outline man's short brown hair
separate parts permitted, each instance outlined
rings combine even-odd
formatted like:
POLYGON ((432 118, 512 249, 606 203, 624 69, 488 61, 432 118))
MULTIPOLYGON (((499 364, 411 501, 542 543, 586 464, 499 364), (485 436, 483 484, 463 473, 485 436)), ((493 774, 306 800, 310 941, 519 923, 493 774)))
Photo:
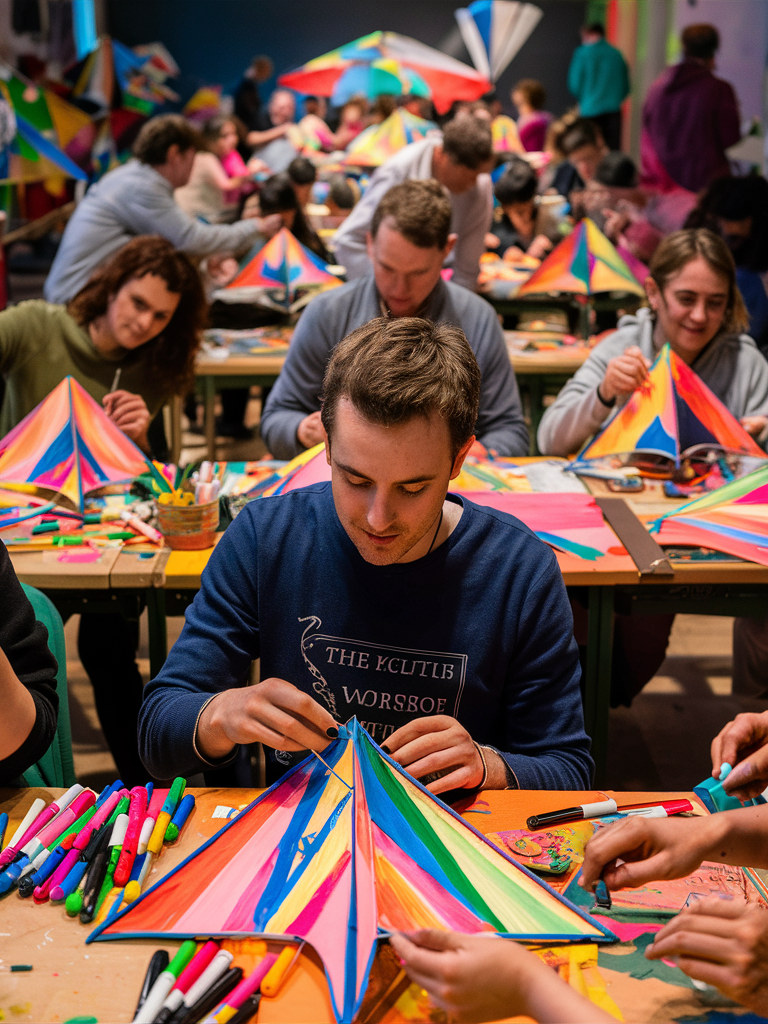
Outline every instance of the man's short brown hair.
POLYGON ((704 23, 686 26, 681 35, 681 40, 684 56, 702 59, 712 59, 719 48, 720 42, 719 34, 714 25, 704 23))
POLYGON ((454 163, 475 171, 482 165, 492 160, 493 152, 491 128, 488 122, 475 117, 459 117, 448 122, 443 129, 443 150, 454 163))
POLYGON ((142 128, 133 147, 133 155, 140 161, 151 166, 160 166, 166 162, 168 150, 174 143, 182 153, 192 148, 196 150, 204 149, 205 145, 198 131, 180 115, 170 114, 151 118, 142 128))
POLYGON ((359 413, 373 423, 388 426, 404 423, 416 416, 428 417, 434 413, 446 419, 450 434, 452 459, 473 435, 478 413, 481 373, 475 356, 460 327, 413 317, 376 318, 352 332, 336 346, 326 369, 323 386, 322 422, 331 443, 337 406, 340 398, 347 397, 359 413))
POLYGON ((445 248, 449 236, 452 213, 451 203, 441 185, 434 179, 422 180, 409 180, 393 187, 383 196, 374 212, 370 227, 370 234, 374 239, 383 220, 389 217, 393 220, 397 231, 412 244, 421 248, 445 248))

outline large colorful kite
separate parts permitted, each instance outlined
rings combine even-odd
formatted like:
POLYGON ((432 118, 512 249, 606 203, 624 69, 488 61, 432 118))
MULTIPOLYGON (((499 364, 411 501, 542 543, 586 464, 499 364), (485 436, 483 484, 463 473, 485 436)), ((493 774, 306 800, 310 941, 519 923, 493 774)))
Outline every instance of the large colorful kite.
POLYGON ((378 167, 408 144, 423 139, 429 130, 437 127, 434 123, 416 116, 400 108, 379 125, 372 126, 364 131, 353 140, 341 162, 345 165, 363 167, 378 167))
POLYGON ((616 455, 621 456, 639 452, 666 457, 679 466, 682 456, 698 446, 716 447, 746 455, 765 457, 765 453, 730 412, 694 371, 666 344, 661 350, 642 385, 634 391, 625 405, 580 453, 572 468, 577 469, 590 461, 616 455))
POLYGON ((282 228, 239 273, 230 284, 214 293, 214 298, 229 302, 246 302, 263 300, 268 292, 275 294, 277 301, 286 308, 295 309, 298 305, 293 301, 298 290, 306 292, 333 287, 341 283, 339 279, 329 272, 321 259, 299 242, 287 228, 282 228))
POLYGON ((590 218, 583 218, 567 238, 560 242, 528 280, 521 285, 516 294, 518 296, 546 293, 564 293, 590 295, 603 292, 617 291, 646 296, 643 287, 635 278, 613 245, 590 218))
POLYGON ((354 718, 323 753, 324 762, 312 755, 280 780, 136 902, 98 927, 88 939, 165 938, 259 935, 303 939, 315 948, 324 965, 336 1019, 350 1022, 362 1003, 378 942, 393 931, 432 927, 470 933, 493 932, 523 940, 566 943, 613 941, 611 933, 503 853, 412 778, 372 741, 354 718))
MULTIPOLYGON (((341 77, 353 73, 354 68, 387 60, 395 61, 402 68, 415 72, 428 88, 438 113, 446 114, 454 100, 475 101, 491 89, 490 80, 475 69, 442 52, 413 39, 393 32, 375 31, 308 62, 301 67, 280 76, 278 84, 304 94, 333 96, 341 77)), ((398 94, 405 90, 397 87, 397 76, 392 75, 391 87, 398 94)))
POLYGON ((147 459, 138 447, 113 422, 74 378, 66 377, 49 395, 0 441, 0 482, 5 489, 28 489, 31 484, 41 495, 53 497, 57 503, 82 511, 85 495, 104 486, 128 482, 147 470, 147 459))
POLYGON ((529 37, 543 15, 543 11, 531 3, 508 0, 476 0, 469 7, 456 10, 455 15, 463 39, 475 67, 486 77, 495 83, 529 37))
POLYGON ((747 475, 731 482, 711 493, 687 503, 668 513, 649 525, 650 532, 657 534, 657 541, 663 545, 684 545, 700 546, 724 552, 759 564, 768 565, 768 465, 759 468, 747 475))

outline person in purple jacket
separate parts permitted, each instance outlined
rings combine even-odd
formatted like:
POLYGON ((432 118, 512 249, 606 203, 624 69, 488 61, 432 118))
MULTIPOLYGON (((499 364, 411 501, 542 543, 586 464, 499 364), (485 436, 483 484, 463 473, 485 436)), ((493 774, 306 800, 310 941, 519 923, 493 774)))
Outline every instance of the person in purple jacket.
POLYGON ((716 27, 706 24, 688 25, 682 32, 683 61, 664 71, 649 89, 643 109, 641 146, 642 166, 641 183, 668 191, 676 185, 693 192, 706 188, 714 179, 731 174, 725 151, 741 137, 738 101, 731 84, 713 75, 720 40, 716 27))
POLYGON ((250 503, 241 511, 212 554, 181 635, 159 675, 146 686, 139 728, 141 756, 154 776, 166 778, 240 761, 248 773, 248 745, 259 741, 268 747, 267 781, 271 782, 305 757, 307 749, 322 750, 352 715, 406 769, 436 792, 482 788, 585 789, 593 767, 583 723, 579 662, 567 597, 554 552, 513 516, 447 493, 473 443, 480 389, 480 367, 461 329, 413 317, 376 318, 351 333, 333 351, 325 374, 322 419, 333 480, 250 503), (260 658, 260 683, 247 686, 251 663, 260 658))

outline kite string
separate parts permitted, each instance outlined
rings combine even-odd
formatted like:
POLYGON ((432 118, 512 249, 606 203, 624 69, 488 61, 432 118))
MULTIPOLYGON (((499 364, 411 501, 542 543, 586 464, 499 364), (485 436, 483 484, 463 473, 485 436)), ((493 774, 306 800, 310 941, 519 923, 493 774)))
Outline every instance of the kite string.
POLYGON ((345 786, 352 792, 352 787, 335 772, 324 760, 315 750, 311 752, 318 758, 328 771, 338 779, 345 786))

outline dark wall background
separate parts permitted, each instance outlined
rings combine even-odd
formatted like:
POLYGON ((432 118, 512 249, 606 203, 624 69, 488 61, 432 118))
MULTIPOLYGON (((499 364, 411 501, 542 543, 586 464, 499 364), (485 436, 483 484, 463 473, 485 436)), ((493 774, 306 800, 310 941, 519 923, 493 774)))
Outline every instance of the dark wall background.
MULTIPOLYGON (((459 35, 453 12, 462 0, 339 0, 330 4, 315 0, 107 0, 107 31, 128 46, 158 40, 167 46, 182 70, 182 77, 169 83, 186 99, 202 84, 220 84, 233 88, 254 54, 265 53, 273 59, 277 75, 375 29, 394 30, 441 49, 471 64, 459 35)), ((548 108, 558 114, 574 103, 565 83, 571 53, 579 41, 578 31, 585 18, 586 3, 581 0, 535 0, 545 13, 531 37, 497 84, 501 98, 510 111, 509 90, 522 77, 539 78, 548 90, 548 108)), ((274 81, 261 88, 266 98, 274 81)))

